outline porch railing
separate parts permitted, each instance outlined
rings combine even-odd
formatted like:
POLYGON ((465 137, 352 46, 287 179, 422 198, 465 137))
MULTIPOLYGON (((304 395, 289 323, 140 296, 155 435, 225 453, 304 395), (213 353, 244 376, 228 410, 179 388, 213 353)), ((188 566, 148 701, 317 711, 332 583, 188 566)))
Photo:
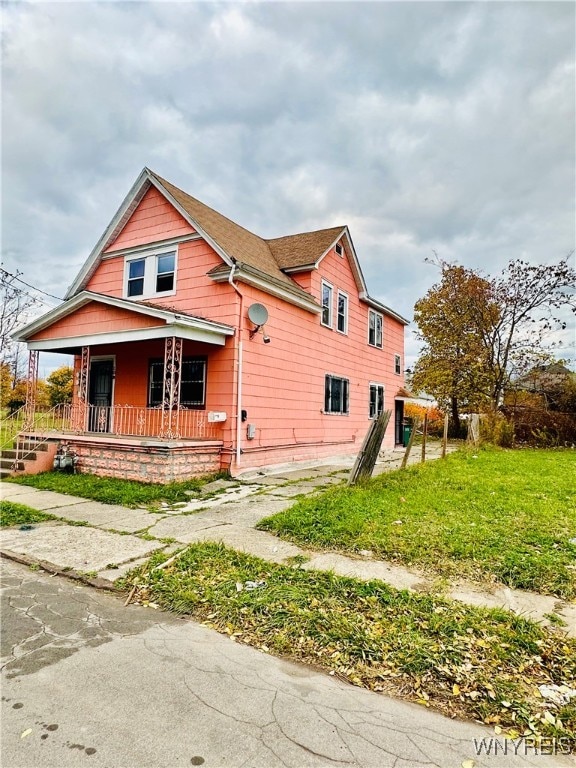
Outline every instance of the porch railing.
POLYGON ((148 408, 128 406, 107 406, 67 404, 56 407, 45 413, 36 413, 30 431, 45 433, 51 432, 109 434, 122 436, 195 439, 218 439, 221 433, 221 424, 208 422, 207 411, 180 409, 170 412, 164 411, 160 408, 148 408))

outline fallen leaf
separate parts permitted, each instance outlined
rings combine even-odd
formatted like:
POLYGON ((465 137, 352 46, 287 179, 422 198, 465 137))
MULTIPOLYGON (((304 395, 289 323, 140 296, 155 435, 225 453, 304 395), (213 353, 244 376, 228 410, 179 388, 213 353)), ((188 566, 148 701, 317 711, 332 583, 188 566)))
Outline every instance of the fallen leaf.
POLYGON ((23 739, 25 738, 32 733, 32 729, 30 727, 22 732, 20 738, 23 739))

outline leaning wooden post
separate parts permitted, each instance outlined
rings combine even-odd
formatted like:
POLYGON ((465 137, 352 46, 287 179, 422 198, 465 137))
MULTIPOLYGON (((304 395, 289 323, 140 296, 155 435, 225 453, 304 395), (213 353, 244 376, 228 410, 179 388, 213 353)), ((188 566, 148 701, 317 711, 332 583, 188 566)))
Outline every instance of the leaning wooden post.
POLYGON ((414 421, 408 444, 406 448, 404 456, 401 464, 400 469, 405 469, 407 465, 408 459, 411 451, 415 436, 416 431, 419 425, 419 421, 415 418, 414 421))
POLYGON ((441 457, 444 458, 446 457, 447 447, 448 430, 449 424, 449 417, 448 413, 445 413, 444 420, 444 428, 443 433, 442 448, 441 457))
POLYGON ((428 427, 428 411, 424 415, 423 423, 422 436, 421 458, 421 462, 425 462, 426 452, 427 431, 428 427))
POLYGON ((350 474, 348 481, 348 485, 353 485, 364 479, 368 479, 372 474, 391 414, 390 409, 380 414, 372 423, 366 435, 359 453, 350 474))

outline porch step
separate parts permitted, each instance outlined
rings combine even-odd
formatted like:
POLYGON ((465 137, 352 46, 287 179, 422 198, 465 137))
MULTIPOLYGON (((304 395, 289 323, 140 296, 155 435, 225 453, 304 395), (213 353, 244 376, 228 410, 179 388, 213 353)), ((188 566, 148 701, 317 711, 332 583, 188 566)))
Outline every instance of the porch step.
POLYGON ((0 450, 0 479, 4 477, 8 477, 18 472, 24 471, 26 467, 26 463, 36 461, 37 457, 37 452, 46 452, 49 446, 44 442, 41 443, 33 439, 27 439, 25 438, 19 441, 15 441, 12 448, 5 448, 0 450))
POLYGON ((22 450, 18 451, 15 449, 3 449, 0 452, 0 458, 1 466, 4 466, 4 461, 9 461, 13 462, 16 458, 35 460, 37 457, 35 451, 28 451, 22 450))
POLYGON ((36 441, 30 440, 24 440, 18 443, 21 451, 27 451, 31 450, 36 451, 47 451, 48 447, 45 442, 40 443, 36 441))
POLYGON ((8 472, 15 471, 15 470, 20 471, 24 470, 25 466, 23 461, 18 461, 16 466, 14 466, 15 462, 14 458, 8 458, 2 457, 0 460, 0 470, 4 470, 8 472))

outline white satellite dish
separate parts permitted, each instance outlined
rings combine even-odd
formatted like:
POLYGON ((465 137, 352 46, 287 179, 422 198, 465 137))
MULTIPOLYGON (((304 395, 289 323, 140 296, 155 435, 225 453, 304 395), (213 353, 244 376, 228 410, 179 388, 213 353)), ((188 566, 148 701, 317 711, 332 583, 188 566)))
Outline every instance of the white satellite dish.
POLYGON ((253 303, 248 309, 248 316, 250 320, 254 324, 259 327, 263 326, 268 320, 268 312, 265 306, 259 303, 253 303))

